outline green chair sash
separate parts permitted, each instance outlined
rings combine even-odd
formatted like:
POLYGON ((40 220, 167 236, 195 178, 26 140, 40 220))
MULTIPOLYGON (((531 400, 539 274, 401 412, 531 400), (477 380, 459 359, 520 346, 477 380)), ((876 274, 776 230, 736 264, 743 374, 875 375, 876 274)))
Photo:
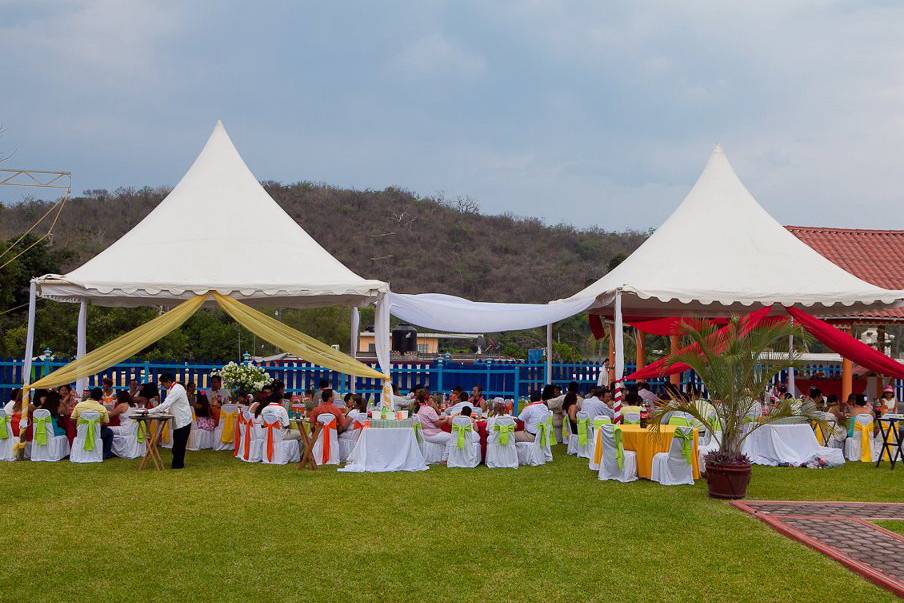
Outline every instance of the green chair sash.
POLYGON ((44 417, 36 417, 33 419, 34 423, 33 432, 33 439, 35 443, 41 446, 47 446, 47 429, 48 425, 52 425, 50 416, 44 417))
POLYGON ((503 446, 507 446, 509 442, 510 435, 514 433, 515 428, 515 424, 505 424, 507 425, 494 424, 493 428, 494 432, 498 433, 498 439, 499 443, 503 446))
POLYGON ((586 446, 588 440, 589 422, 589 418, 577 418, 577 425, 578 445, 582 447, 586 446))
POLYGON ((452 430, 457 439, 457 446, 459 450, 463 450, 465 445, 465 432, 473 432, 473 428, 469 421, 469 423, 464 425, 453 423, 452 430))
POLYGON ((86 419, 80 416, 78 420, 78 425, 86 425, 85 440, 83 449, 89 452, 95 450, 96 429, 99 422, 99 418, 95 419, 86 419))
POLYGON ((550 441, 550 445, 553 446, 557 444, 557 439, 556 441, 554 426, 553 427, 552 413, 548 417, 546 422, 548 426, 548 433, 550 441))
POLYGON ((669 418, 668 425, 673 426, 683 426, 690 427, 691 423, 689 419, 685 417, 681 416, 673 416, 669 418))
POLYGON ((692 456, 693 432, 689 430, 675 429, 673 436, 674 438, 678 438, 681 442, 682 455, 683 455, 689 465, 692 465, 692 456))
POLYGON ((3 416, 0 416, 0 440, 5 440, 9 438, 10 434, 9 426, 10 418, 7 414, 3 416))
POLYGON ((598 416, 593 419, 593 426, 595 430, 601 427, 606 424, 611 424, 612 422, 610 417, 606 416, 598 416))
POLYGON ((420 442, 422 438, 422 424, 418 421, 412 422, 412 428, 414 432, 416 440, 420 442))
POLYGON ((540 445, 545 448, 547 444, 548 438, 551 442, 551 435, 552 430, 549 425, 545 422, 540 422, 537 426, 538 431, 536 436, 539 440, 540 445))
POLYGON ((624 461, 623 434, 620 426, 616 426, 614 430, 614 436, 616 448, 616 458, 619 471, 623 471, 624 461))
POLYGON ((138 443, 145 443, 145 433, 144 424, 140 423, 138 425, 136 437, 138 443))

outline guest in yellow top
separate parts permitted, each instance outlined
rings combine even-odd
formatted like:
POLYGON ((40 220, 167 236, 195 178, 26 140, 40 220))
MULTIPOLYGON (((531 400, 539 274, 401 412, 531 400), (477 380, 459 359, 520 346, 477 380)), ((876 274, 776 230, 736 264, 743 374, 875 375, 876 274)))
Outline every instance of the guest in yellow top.
POLYGON ((77 427, 79 417, 82 413, 89 412, 98 412, 102 424, 100 430, 103 447, 103 459, 109 459, 112 455, 112 444, 114 436, 113 432, 107 425, 109 422, 109 415, 107 410, 101 403, 104 394, 101 388, 92 388, 88 399, 77 403, 72 411, 71 416, 72 421, 77 427))

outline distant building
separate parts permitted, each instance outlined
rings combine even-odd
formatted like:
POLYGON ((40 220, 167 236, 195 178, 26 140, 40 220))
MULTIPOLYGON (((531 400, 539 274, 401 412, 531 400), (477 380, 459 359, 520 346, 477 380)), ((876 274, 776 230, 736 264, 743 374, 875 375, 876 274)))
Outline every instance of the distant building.
MULTIPOLYGON (((436 355, 441 353, 441 342, 445 342, 442 347, 447 347, 448 342, 455 341, 463 342, 467 341, 477 345, 478 339, 483 336, 481 334, 461 333, 447 333, 417 332, 417 351, 418 355, 436 355)), ((371 331, 364 331, 360 333, 358 347, 359 353, 366 354, 375 354, 375 334, 371 331)))

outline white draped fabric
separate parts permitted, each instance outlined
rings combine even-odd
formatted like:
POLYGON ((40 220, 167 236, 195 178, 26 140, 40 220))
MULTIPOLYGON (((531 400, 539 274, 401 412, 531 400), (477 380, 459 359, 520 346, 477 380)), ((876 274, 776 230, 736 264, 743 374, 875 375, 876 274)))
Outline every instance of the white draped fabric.
POLYGON ((762 426, 747 437, 742 446, 742 452, 755 464, 774 466, 783 463, 799 466, 818 456, 826 458, 832 465, 843 464, 844 460, 841 449, 821 447, 810 424, 801 423, 799 424, 778 424, 762 426))
POLYGON ((407 428, 374 428, 364 429, 350 455, 348 464, 338 471, 345 472, 381 472, 404 471, 420 471, 428 469, 413 429, 407 428))
POLYGON ((477 302, 454 296, 433 293, 425 294, 405 294, 389 293, 391 314, 411 324, 441 331, 486 333, 529 329, 548 325, 580 313, 595 303, 595 296, 543 304, 521 304, 477 302))

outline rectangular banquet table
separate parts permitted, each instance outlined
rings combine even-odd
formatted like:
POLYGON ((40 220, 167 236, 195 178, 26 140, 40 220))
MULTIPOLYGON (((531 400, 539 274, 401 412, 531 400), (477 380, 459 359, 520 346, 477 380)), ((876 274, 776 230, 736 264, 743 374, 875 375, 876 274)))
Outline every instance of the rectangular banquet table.
POLYGON ((412 427, 384 428, 369 427, 362 430, 345 466, 338 471, 343 472, 381 472, 404 471, 420 471, 428 469, 412 427))
MULTIPOLYGON (((638 477, 650 479, 652 475, 652 464, 655 454, 661 452, 668 452, 676 426, 662 425, 658 433, 653 431, 649 428, 642 428, 638 424, 621 425, 624 450, 634 451, 636 455, 638 477)), ((698 431, 694 428, 693 435, 692 466, 694 479, 700 479, 698 455, 698 431)))
POLYGON ((762 465, 775 466, 781 464, 788 464, 796 466, 806 462, 815 456, 831 454, 838 457, 842 463, 843 458, 838 450, 820 446, 812 427, 807 423, 764 424, 748 435, 742 444, 742 452, 749 458, 751 463, 762 465))

